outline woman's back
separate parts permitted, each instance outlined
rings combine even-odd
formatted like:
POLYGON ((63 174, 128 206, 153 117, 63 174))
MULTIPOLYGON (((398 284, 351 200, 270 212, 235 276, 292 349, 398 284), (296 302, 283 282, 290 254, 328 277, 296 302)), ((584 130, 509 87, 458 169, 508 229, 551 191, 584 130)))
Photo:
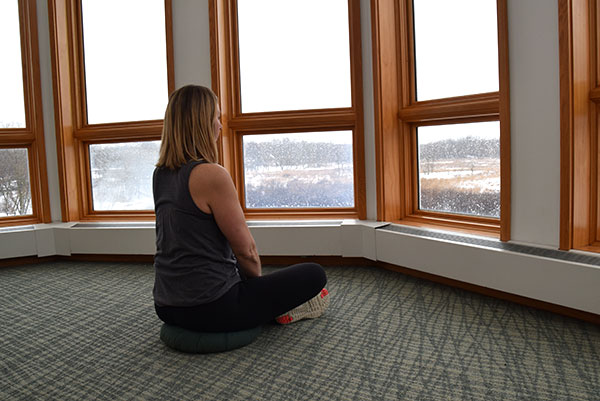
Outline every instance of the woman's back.
POLYGON ((192 306, 210 302, 220 297, 240 280, 236 265, 236 259, 228 242, 217 225, 213 216, 202 211, 196 206, 189 192, 189 176, 194 167, 205 162, 197 161, 187 163, 178 169, 156 168, 153 178, 153 188, 156 218, 156 240, 154 301, 158 306, 192 306))

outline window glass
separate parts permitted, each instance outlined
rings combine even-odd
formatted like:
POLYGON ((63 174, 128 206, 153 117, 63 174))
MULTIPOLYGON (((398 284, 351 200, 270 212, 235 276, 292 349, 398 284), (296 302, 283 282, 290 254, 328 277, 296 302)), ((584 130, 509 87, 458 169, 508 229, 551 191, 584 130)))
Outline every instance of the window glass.
POLYGON ((87 111, 87 122, 91 124, 162 119, 168 99, 168 88, 164 0, 82 0, 82 14, 87 111))
POLYGON ((490 122, 417 127, 418 150, 419 206, 422 210, 488 217, 500 217, 500 165, 499 122, 490 122))
POLYGON ((238 28, 242 113, 256 112, 351 107, 351 100, 348 0, 238 0, 238 28))
POLYGON ((498 91, 498 49, 496 0, 413 0, 414 8, 414 27, 416 82, 416 96, 418 101, 498 91))
POLYGON ((2 58, 0 65, 0 128, 24 128, 26 125, 25 117, 22 60, 21 55, 21 47, 18 4, 18 0, 1 0, 0 5, 0 51, 2 58))
POLYGON ((31 189, 29 173, 28 156, 28 151, 24 148, 9 148, 5 149, 0 149, 0 217, 32 215, 31 189))
POLYGON ((244 157, 244 172, 246 203, 246 208, 313 208, 354 207, 352 131, 337 131, 335 132, 319 132, 284 134, 247 135, 243 137, 244 157))
POLYGON ((106 144, 93 144, 89 146, 90 164, 92 187, 93 209, 97 211, 120 210, 154 210, 152 187, 152 175, 158 157, 160 141, 148 141, 146 142, 137 142, 106 144))

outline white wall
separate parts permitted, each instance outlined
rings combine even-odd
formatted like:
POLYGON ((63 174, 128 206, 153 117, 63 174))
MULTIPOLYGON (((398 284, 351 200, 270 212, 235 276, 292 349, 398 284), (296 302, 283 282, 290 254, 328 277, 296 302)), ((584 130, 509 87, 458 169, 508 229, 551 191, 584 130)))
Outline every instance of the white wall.
POLYGON ((186 0, 177 0, 172 2, 173 17, 174 56, 175 72, 175 84, 176 88, 189 84, 196 84, 211 87, 211 70, 208 1, 186 0))
MULTIPOLYGON (((381 224, 373 221, 357 222, 348 221, 297 225, 289 224, 260 224, 251 226, 261 253, 267 255, 321 255, 360 256, 374 260, 379 260, 577 309, 600 314, 600 271, 598 267, 521 255, 499 250, 484 250, 471 246, 411 235, 379 232, 374 228, 381 224)), ((557 248, 559 240, 559 144, 558 4, 556 0, 508 0, 510 73, 511 80, 512 194, 512 241, 542 247, 557 248)), ((0 230, 0 258, 34 255, 85 253, 153 254, 153 225, 121 228, 73 227, 72 223, 60 225, 60 202, 56 164, 49 50, 46 0, 37 0, 40 36, 40 48, 46 141, 53 224, 24 228, 14 231, 0 230)), ((173 2, 173 15, 176 86, 194 83, 210 86, 210 53, 207 1, 178 0, 173 2)), ((375 169, 369 0, 361 0, 365 127, 365 149, 368 217, 372 220, 376 217, 375 169)))
POLYGON ((555 247, 559 246, 560 186, 560 144, 558 30, 558 0, 508 0, 511 113, 511 129, 512 235, 513 241, 555 247))

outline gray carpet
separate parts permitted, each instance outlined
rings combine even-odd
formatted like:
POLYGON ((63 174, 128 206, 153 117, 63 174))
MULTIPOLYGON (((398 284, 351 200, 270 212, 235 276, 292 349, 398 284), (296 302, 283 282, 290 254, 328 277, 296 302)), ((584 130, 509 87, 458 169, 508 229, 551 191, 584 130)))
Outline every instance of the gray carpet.
POLYGON ((361 267, 327 267, 331 297, 330 309, 322 318, 295 323, 288 326, 268 325, 255 343, 228 353, 192 356, 167 349, 159 340, 160 321, 155 317, 151 295, 153 272, 150 264, 56 262, 37 265, 0 268, 0 400, 355 400, 600 400, 600 327, 375 268, 361 267))

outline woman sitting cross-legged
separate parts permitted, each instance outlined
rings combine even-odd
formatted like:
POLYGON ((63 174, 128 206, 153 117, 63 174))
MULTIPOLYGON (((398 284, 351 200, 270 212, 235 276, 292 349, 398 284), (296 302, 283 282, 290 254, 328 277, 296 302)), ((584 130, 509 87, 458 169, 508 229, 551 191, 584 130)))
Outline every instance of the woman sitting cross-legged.
POLYGON ((218 100, 211 90, 202 86, 188 85, 172 93, 165 113, 159 159, 153 177, 153 188, 156 217, 156 241, 154 298, 156 313, 165 323, 194 331, 207 332, 226 332, 250 329, 274 320, 283 324, 320 316, 326 309, 328 301, 325 272, 319 264, 303 263, 280 269, 270 274, 262 275, 260 262, 255 243, 246 223, 233 182, 228 172, 217 163, 217 142, 221 128, 218 100))

